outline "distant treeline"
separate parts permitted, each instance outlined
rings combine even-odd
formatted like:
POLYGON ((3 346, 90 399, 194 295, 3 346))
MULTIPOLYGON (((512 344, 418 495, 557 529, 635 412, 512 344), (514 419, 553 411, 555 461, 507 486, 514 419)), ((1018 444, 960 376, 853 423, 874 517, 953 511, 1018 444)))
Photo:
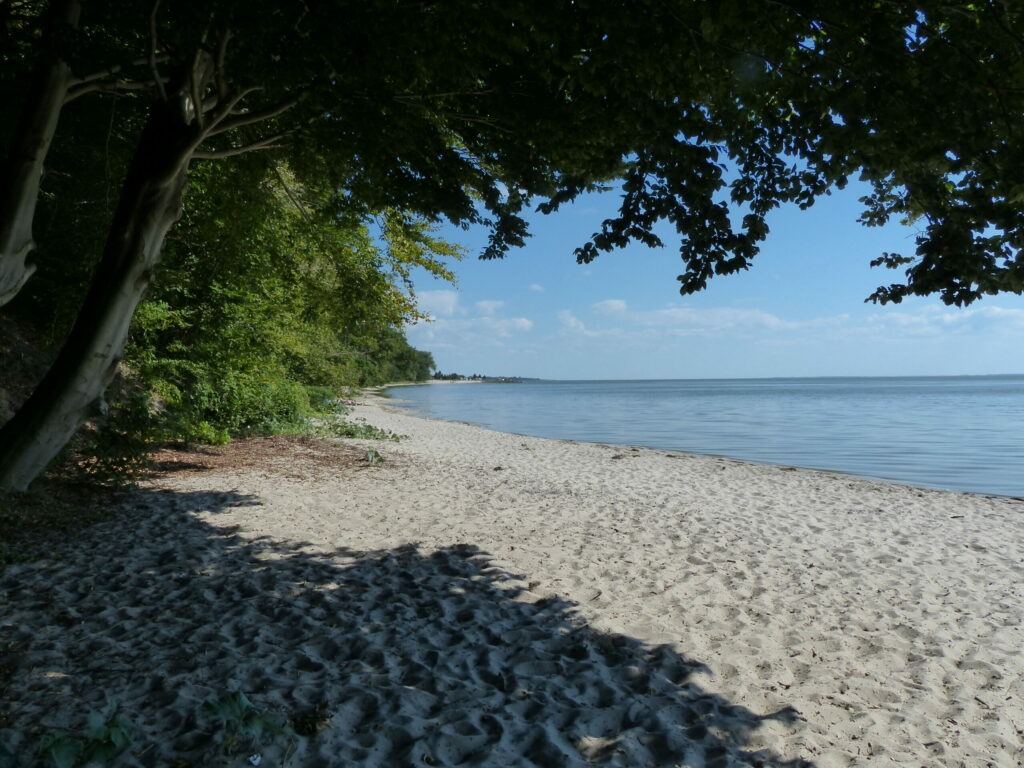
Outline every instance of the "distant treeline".
POLYGON ((519 377, 492 376, 477 374, 473 374, 469 376, 457 373, 444 373, 440 371, 435 371, 432 378, 439 381, 478 381, 497 382, 512 383, 524 380, 519 377))

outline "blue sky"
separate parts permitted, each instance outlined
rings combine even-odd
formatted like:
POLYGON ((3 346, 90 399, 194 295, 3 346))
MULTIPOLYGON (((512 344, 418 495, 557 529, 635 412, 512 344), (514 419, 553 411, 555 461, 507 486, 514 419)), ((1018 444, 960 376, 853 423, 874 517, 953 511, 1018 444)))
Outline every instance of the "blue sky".
POLYGON ((946 375, 1024 373, 1024 298, 1008 294, 986 298, 965 309, 947 307, 937 298, 907 300, 898 305, 865 304, 864 299, 879 285, 893 282, 900 273, 868 266, 882 251, 914 252, 914 230, 894 224, 884 228, 865 228, 856 222, 864 187, 854 185, 819 201, 807 212, 788 206, 770 217, 771 234, 748 272, 715 278, 701 295, 681 297, 675 277, 683 270, 673 233, 664 232, 665 249, 652 250, 639 245, 601 256, 590 265, 577 265, 572 253, 617 206, 617 194, 593 195, 553 215, 532 217, 528 243, 501 261, 480 261, 476 258, 487 235, 483 230, 443 229, 443 237, 466 246, 467 258, 454 266, 459 282, 454 287, 418 273, 414 279, 420 306, 432 319, 407 329, 410 344, 432 352, 441 371, 563 379, 725 378, 808 376, 946 375))

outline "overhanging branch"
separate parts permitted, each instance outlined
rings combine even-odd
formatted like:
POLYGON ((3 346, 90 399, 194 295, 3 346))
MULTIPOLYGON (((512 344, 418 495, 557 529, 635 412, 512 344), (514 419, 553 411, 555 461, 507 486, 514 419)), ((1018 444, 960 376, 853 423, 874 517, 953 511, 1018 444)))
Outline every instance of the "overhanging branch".
POLYGON ((251 112, 240 113, 234 116, 225 116, 207 135, 214 136, 249 125, 271 119, 282 114, 297 105, 298 98, 291 98, 283 101, 264 109, 251 112))
POLYGON ((116 93, 147 90, 155 84, 150 80, 139 81, 131 80, 122 80, 111 82, 95 81, 83 84, 68 90, 64 103, 66 104, 86 94, 98 92, 116 93))
POLYGON ((217 150, 204 151, 198 150, 193 153, 192 158, 199 160, 208 160, 221 159, 239 155, 254 151, 266 150, 279 148, 284 145, 277 143, 288 136, 292 132, 284 132, 238 147, 234 147, 217 150))
POLYGON ((150 16, 150 46, 149 65, 152 72, 154 81, 160 94, 162 101, 167 102, 167 94, 163 84, 163 79, 160 74, 158 69, 157 52, 158 47, 157 26, 157 14, 161 0, 154 0, 154 2, 150 16))
POLYGON ((218 128, 223 121, 230 116, 242 101, 247 97, 253 93, 263 90, 261 86, 253 86, 243 90, 231 98, 219 104, 211 113, 206 136, 213 135, 218 128))
POLYGON ((312 219, 301 202, 289 187, 286 181, 281 173, 279 168, 275 165, 273 169, 274 173, 281 185, 286 195, 302 216, 307 223, 312 223, 312 219))
MULTIPOLYGON (((166 55, 160 55, 153 58, 141 58, 131 62, 127 66, 119 64, 83 76, 71 78, 69 84, 64 102, 66 104, 88 93, 101 92, 121 92, 145 90, 155 84, 154 78, 147 78, 124 77, 117 79, 109 79, 121 73, 127 68, 144 67, 148 65, 152 70, 155 65, 166 63, 170 57, 166 55)), ((167 82, 167 78, 163 78, 163 82, 167 82)))
POLYGON ((215 62, 216 81, 219 99, 223 99, 227 97, 229 90, 225 74, 226 57, 228 45, 233 35, 230 30, 225 30, 219 41, 215 62))
POLYGON ((204 112, 200 92, 200 81, 203 76, 201 71, 204 57, 201 49, 196 51, 190 68, 189 79, 190 98, 192 103, 194 118, 201 132, 204 127, 204 112))
MULTIPOLYGON (((74 87, 110 77, 119 73, 126 69, 124 65, 118 64, 105 69, 87 75, 71 78, 69 81, 70 86, 74 87)), ((145 58, 136 60, 127 65, 130 67, 137 67, 149 65, 153 63, 160 64, 165 63, 169 60, 169 56, 164 55, 156 57, 155 62, 151 59, 145 58)))

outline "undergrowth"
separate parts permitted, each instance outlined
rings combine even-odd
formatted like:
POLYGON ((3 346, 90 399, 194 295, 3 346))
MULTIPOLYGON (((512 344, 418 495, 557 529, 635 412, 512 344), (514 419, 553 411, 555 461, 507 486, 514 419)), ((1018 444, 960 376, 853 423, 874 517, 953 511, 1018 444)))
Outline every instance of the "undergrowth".
POLYGON ((91 711, 88 716, 86 727, 80 732, 68 730, 51 730, 42 739, 38 748, 39 753, 49 759, 49 764, 55 768, 75 768, 79 766, 109 763, 129 748, 133 742, 134 723, 120 711, 116 702, 109 699, 105 711, 91 711))
MULTIPOLYGON (((257 706, 243 692, 233 691, 209 698, 199 706, 196 712, 198 722, 203 722, 211 741, 226 756, 254 753, 247 759, 251 765, 260 765, 260 751, 281 738, 290 738, 295 734, 312 735, 326 723, 330 715, 328 704, 322 701, 314 709, 296 713, 289 719, 280 713, 257 706)), ((110 764, 134 746, 138 735, 136 723, 122 711, 118 703, 109 697, 103 711, 94 710, 89 712, 84 726, 77 728, 49 728, 31 750, 39 764, 48 768, 80 768, 110 764)), ((10 747, 0 741, 0 768, 14 768, 21 765, 10 747)), ((144 753, 149 750, 143 744, 136 754, 144 753)))
POLYGON ((310 420, 303 428, 303 433, 310 436, 323 438, 340 437, 375 440, 390 441, 400 441, 404 436, 388 430, 377 427, 361 420, 351 421, 334 416, 310 420))

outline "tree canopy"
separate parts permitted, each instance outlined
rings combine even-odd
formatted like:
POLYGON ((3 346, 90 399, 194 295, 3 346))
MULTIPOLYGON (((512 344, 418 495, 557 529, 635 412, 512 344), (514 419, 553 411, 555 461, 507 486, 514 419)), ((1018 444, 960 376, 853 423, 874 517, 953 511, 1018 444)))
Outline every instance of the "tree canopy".
POLYGON ((526 237, 525 210, 552 213, 581 194, 617 181, 623 190, 618 214, 600 223, 575 254, 584 263, 635 240, 660 248, 656 227, 667 221, 679 235, 682 292, 700 291, 712 277, 748 268, 767 233, 766 215, 779 204, 809 205, 856 174, 872 184, 861 220, 870 226, 897 217, 919 224, 915 254, 881 254, 875 262, 904 270, 904 281, 877 289, 874 301, 900 301, 905 295, 938 293, 948 303, 967 304, 989 293, 1022 290, 1022 158, 1015 135, 1024 105, 1023 8, 1008 2, 794 0, 701 2, 575 0, 487 3, 476 0, 285 3, 275 0, 79 4, 79 0, 8 0, 0 19, 14 46, 2 54, 13 75, 0 79, 6 103, 23 103, 22 119, 9 123, 0 226, 0 302, 11 299, 30 277, 34 204, 51 140, 100 157, 100 136, 133 135, 91 286, 53 370, 2 433, 0 486, 21 486, 97 401, 121 359, 131 317, 153 278, 167 236, 179 217, 190 174, 204 163, 254 152, 267 153, 310 189, 325 190, 319 203, 325 214, 363 225, 384 213, 490 227, 485 259, 503 256, 526 237), (56 118, 70 110, 89 121, 90 147, 63 135, 56 118), (117 100, 107 116, 84 104, 99 94, 117 100))
MULTIPOLYGON (((862 219, 872 225, 895 216, 921 222, 923 228, 904 283, 879 290, 876 300, 896 300, 909 293, 939 293, 947 302, 966 303, 988 292, 1020 289, 1020 162, 1013 140, 1022 109, 1022 9, 1006 2, 798 2, 602 2, 502 3, 500 8, 476 1, 300 4, 220 0, 203 4, 158 3, 117 9, 89 6, 70 50, 76 74, 132 71, 130 63, 150 59, 161 98, 209 104, 191 123, 197 158, 282 142, 294 168, 326 174, 340 191, 337 204, 361 211, 390 206, 465 223, 490 222, 494 234, 485 256, 499 256, 522 241, 526 228, 519 215, 531 203, 548 211, 603 182, 621 178, 624 192, 620 215, 603 223, 576 255, 585 262, 632 239, 657 245, 652 224, 667 219, 681 236, 682 291, 700 290, 712 275, 747 268, 765 234, 764 212, 785 201, 808 206, 815 196, 859 173, 875 186, 862 219)), ((127 81, 109 76, 105 88, 127 87, 127 81)), ((879 262, 902 267, 895 254, 879 262)))

